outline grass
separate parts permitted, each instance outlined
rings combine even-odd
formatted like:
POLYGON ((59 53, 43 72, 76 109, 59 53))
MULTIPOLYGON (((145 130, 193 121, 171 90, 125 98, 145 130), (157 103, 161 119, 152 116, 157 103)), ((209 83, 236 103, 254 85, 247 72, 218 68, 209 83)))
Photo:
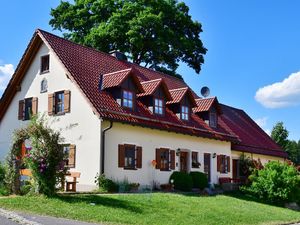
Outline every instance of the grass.
POLYGON ((280 224, 300 221, 300 213, 287 209, 255 202, 245 198, 221 195, 214 197, 202 197, 195 195, 167 194, 160 193, 153 194, 103 195, 65 195, 53 198, 48 198, 41 196, 5 197, 0 199, 0 206, 7 209, 58 217, 62 217, 84 221, 93 222, 104 222, 112 224, 145 224, 166 225, 187 224, 191 225, 196 224, 232 224, 240 224, 244 225, 249 224, 280 224), (90 203, 96 203, 92 206, 90 203))

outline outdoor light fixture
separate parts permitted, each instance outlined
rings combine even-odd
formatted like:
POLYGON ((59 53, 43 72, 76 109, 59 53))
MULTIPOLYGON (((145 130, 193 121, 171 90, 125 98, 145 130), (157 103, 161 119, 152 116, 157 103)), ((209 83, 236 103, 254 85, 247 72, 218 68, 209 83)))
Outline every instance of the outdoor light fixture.
POLYGON ((176 151, 176 156, 179 156, 181 150, 180 149, 179 147, 176 151))
POLYGON ((216 153, 213 153, 212 158, 216 158, 216 153))

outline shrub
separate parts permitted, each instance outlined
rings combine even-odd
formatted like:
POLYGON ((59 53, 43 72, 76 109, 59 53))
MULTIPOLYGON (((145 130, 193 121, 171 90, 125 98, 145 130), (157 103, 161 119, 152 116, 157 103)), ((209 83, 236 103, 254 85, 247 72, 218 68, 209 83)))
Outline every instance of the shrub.
POLYGON ((207 175, 201 172, 197 172, 193 171, 194 172, 190 172, 190 176, 192 177, 193 183, 193 187, 196 188, 204 189, 205 188, 208 186, 208 180, 207 175))
POLYGON ((170 184, 172 179, 174 182, 174 187, 176 190, 185 191, 191 191, 191 190, 193 186, 193 182, 192 178, 189 174, 181 172, 175 171, 175 173, 174 171, 170 177, 170 184))
POLYGON ((0 184, 0 196, 6 196, 10 194, 9 190, 2 184, 0 184))
POLYGON ((95 178, 95 182, 99 188, 99 191, 102 192, 117 192, 118 190, 118 185, 110 179, 106 178, 104 174, 100 175, 97 174, 95 178))
POLYGON ((255 170, 249 178, 251 183, 249 187, 242 187, 241 189, 260 199, 264 200, 268 202, 277 203, 281 203, 291 201, 296 201, 297 195, 299 195, 298 190, 300 183, 300 181, 298 173, 294 167, 287 164, 273 161, 266 164, 264 169, 259 170, 255 170))
POLYGON ((3 184, 4 183, 5 173, 5 169, 4 165, 0 162, 0 184, 3 184))

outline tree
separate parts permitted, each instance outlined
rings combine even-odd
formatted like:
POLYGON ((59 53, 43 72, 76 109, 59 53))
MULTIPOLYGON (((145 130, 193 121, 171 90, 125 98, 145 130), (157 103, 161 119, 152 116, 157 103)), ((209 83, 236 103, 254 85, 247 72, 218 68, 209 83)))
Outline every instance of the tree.
POLYGON ((160 71, 175 75, 180 61, 185 63, 199 73, 204 62, 203 57, 207 50, 200 39, 200 34, 202 31, 202 27, 200 23, 192 20, 189 14, 189 8, 182 2, 177 2, 177 0, 74 0, 74 4, 62 1, 55 9, 51 9, 51 14, 52 18, 49 23, 54 29, 68 31, 63 35, 69 39, 80 44, 92 47, 105 52, 109 52, 113 50, 118 50, 124 53, 135 63, 160 71))
POLYGON ((280 146, 286 151, 287 151, 288 144, 289 142, 288 137, 289 133, 285 127, 284 126, 283 122, 277 122, 275 126, 273 128, 271 134, 271 138, 280 146))

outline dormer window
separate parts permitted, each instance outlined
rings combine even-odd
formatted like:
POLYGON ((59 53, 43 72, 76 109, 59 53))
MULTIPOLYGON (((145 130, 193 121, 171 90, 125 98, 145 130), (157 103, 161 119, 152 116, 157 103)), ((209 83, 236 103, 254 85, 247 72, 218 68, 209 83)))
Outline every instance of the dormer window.
POLYGON ((132 109, 133 107, 133 92, 127 90, 123 90, 122 105, 123 107, 130 108, 132 109))
POLYGON ((159 115, 163 115, 164 113, 164 102, 163 100, 158 98, 154 98, 154 113, 159 115))
POLYGON ((42 56, 41 59, 40 73, 43 74, 41 73, 45 73, 49 72, 49 55, 44 55, 46 56, 42 56))
POLYGON ((181 106, 181 119, 184 120, 189 120, 189 108, 186 106, 181 106))
POLYGON ((217 114, 213 112, 210 112, 209 123, 210 127, 216 128, 217 126, 217 114))

